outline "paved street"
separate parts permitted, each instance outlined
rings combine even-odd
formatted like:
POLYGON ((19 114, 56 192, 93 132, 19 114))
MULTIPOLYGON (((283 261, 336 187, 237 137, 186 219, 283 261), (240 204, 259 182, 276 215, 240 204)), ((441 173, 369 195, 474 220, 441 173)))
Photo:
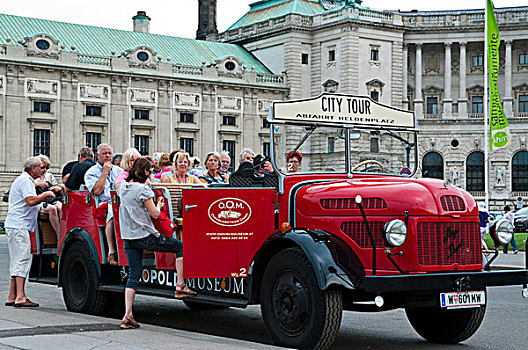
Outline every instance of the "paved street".
MULTIPOLYGON (((8 287, 8 259, 6 237, 0 234, 0 301, 0 349, 121 349, 247 349, 274 349, 266 335, 258 306, 252 306, 246 309, 235 309, 208 311, 190 311, 179 301, 139 296, 135 311, 136 316, 142 327, 136 330, 119 330, 119 319, 104 318, 67 312, 62 299, 61 289, 53 286, 29 283, 28 296, 42 305, 36 309, 18 309, 2 306, 8 287)), ((428 343, 419 337, 410 326, 402 309, 381 313, 367 313, 345 312, 338 338, 332 349, 387 349, 433 349, 456 348, 461 346, 441 346, 428 343)), ((528 337, 525 325, 528 312, 528 300, 521 299, 521 287, 489 288, 487 313, 480 330, 462 345, 465 349, 517 349, 526 348, 528 337)), ((520 266, 524 263, 524 253, 499 256, 497 265, 520 266)))

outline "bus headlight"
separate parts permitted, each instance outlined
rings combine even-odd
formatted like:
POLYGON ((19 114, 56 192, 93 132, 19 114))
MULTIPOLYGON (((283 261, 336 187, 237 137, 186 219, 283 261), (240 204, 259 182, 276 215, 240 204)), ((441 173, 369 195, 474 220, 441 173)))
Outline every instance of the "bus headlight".
POLYGON ((492 237, 494 241, 499 243, 501 245, 507 244, 512 240, 514 229, 512 223, 508 220, 504 219, 500 219, 494 226, 495 226, 494 234, 490 231, 492 237))
POLYGON ((383 237, 385 241, 389 246, 393 247, 397 247, 401 245, 405 242, 407 234, 407 230, 406 226, 404 222, 396 219, 397 220, 392 220, 388 222, 384 225, 383 233, 383 237))

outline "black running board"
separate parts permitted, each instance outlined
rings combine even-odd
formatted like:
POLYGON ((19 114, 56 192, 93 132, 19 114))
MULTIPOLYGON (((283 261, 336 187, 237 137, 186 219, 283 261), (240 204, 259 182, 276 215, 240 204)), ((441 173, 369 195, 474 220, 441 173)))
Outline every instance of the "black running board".
MULTIPOLYGON (((245 308, 249 305, 247 300, 223 297, 209 294, 200 294, 192 297, 174 298, 174 290, 157 289, 138 286, 136 292, 137 294, 161 297, 179 300, 192 300, 201 303, 213 305, 245 308)), ((123 293, 125 290, 125 286, 119 285, 102 285, 98 287, 100 291, 118 292, 123 293)))
POLYGON ((45 284, 56 285, 58 284, 58 278, 56 277, 47 277, 43 276, 45 277, 30 277, 28 280, 31 282, 41 283, 45 284))

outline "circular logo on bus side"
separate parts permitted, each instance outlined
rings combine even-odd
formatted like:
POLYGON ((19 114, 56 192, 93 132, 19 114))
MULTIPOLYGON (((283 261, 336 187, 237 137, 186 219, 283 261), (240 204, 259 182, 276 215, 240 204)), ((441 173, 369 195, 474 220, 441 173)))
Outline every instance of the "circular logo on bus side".
POLYGON ((252 211, 247 202, 237 198, 222 198, 214 202, 209 206, 208 211, 209 218, 215 223, 222 226, 238 226, 248 221, 251 216, 252 211))

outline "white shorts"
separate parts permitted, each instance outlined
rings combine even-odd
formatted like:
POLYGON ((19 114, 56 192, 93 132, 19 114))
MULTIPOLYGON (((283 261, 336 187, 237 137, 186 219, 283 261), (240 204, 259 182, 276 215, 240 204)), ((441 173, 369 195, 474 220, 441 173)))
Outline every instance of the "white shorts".
POLYGON ((487 232, 487 227, 480 227, 481 237, 482 241, 483 240, 487 232))
POLYGON ((8 244, 10 260, 10 277, 20 277, 27 278, 31 267, 32 258, 31 251, 30 238, 28 230, 24 229, 12 228, 6 227, 5 229, 8 240, 8 244))

